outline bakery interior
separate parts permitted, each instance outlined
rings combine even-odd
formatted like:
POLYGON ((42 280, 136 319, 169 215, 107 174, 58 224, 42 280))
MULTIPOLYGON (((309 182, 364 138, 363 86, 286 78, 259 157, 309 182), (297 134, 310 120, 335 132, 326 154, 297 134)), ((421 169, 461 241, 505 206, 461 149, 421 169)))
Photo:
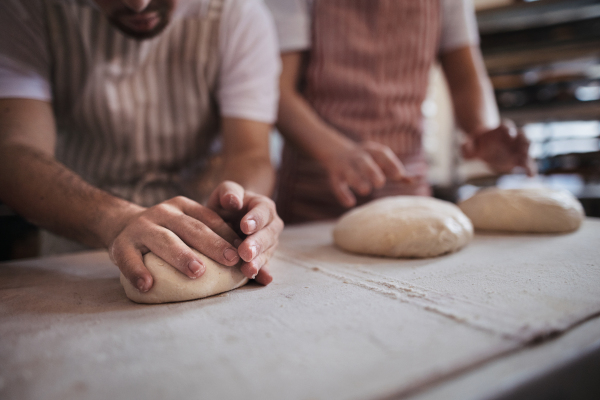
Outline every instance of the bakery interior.
MULTIPOLYGON (((356 262, 361 278, 343 274, 329 264, 331 253, 314 243, 311 231, 288 234, 306 244, 305 252, 283 245, 284 257, 298 257, 301 272, 294 272, 293 279, 321 267, 328 279, 341 279, 347 288, 364 277, 368 288, 364 308, 354 312, 351 303, 340 300, 346 293, 342 287, 329 297, 313 289, 319 284, 311 277, 298 289, 275 286, 281 293, 283 311, 294 297, 306 308, 313 304, 295 290, 304 290, 323 303, 314 312, 325 320, 327 307, 338 307, 341 315, 331 317, 330 329, 311 336, 309 312, 292 309, 289 315, 275 314, 259 318, 259 322, 276 328, 276 333, 257 331, 248 334, 258 347, 240 345, 240 335, 225 333, 223 337, 202 333, 199 338, 228 349, 220 353, 214 348, 207 352, 207 363, 199 369, 183 345, 170 341, 162 354, 183 354, 180 365, 167 358, 164 364, 205 374, 204 382, 214 382, 217 389, 210 389, 199 398, 297 398, 298 392, 311 398, 439 400, 443 399, 600 399, 600 323, 595 301, 582 299, 587 309, 565 325, 576 329, 567 335, 552 331, 536 334, 506 332, 489 354, 482 347, 474 358, 455 368, 440 355, 440 364, 413 363, 435 371, 407 376, 401 390, 389 385, 395 358, 381 358, 386 364, 368 366, 376 357, 353 369, 349 365, 364 362, 342 353, 351 347, 350 324, 341 317, 355 314, 367 318, 383 312, 370 310, 381 305, 367 296, 384 295, 406 305, 419 300, 418 285, 429 278, 423 275, 414 287, 400 290, 395 283, 379 282, 366 261, 356 262), (269 382, 269 390, 259 386, 267 382, 264 377, 251 381, 258 351, 270 350, 268 339, 278 333, 288 338, 289 350, 282 341, 274 344, 264 363, 256 366, 256 374, 276 369, 282 382, 269 382), (301 265, 309 250, 324 266, 301 265), (344 376, 338 377, 327 368, 347 363, 344 376), (307 360, 308 354, 323 344, 322 359, 307 360), (240 352, 247 352, 239 367, 227 366, 240 352), (301 384, 290 376, 300 371, 306 373, 307 381, 301 384), (525 350, 509 345, 526 337, 525 350), (367 384, 361 374, 370 367, 372 380, 367 384), (221 374, 243 371, 248 374, 226 377, 221 374), (315 343, 303 345, 302 332, 315 343), (227 382, 242 382, 238 392, 227 382), (336 379, 344 385, 343 391, 332 383, 336 379)), ((430 167, 428 177, 436 198, 455 203, 470 197, 480 189, 494 186, 505 189, 539 187, 566 189, 579 199, 588 219, 600 218, 600 0, 475 0, 481 49, 502 118, 513 120, 531 141, 530 152, 538 167, 538 176, 528 177, 521 171, 503 175, 494 174, 483 162, 464 160, 461 156, 462 133, 455 127, 449 91, 440 66, 431 69, 428 96, 422 106, 425 128, 424 145, 430 167)), ((175 373, 162 373, 154 384, 144 381, 141 376, 161 371, 159 362, 143 354, 133 373, 125 364, 116 364, 115 371, 125 371, 131 382, 102 392, 94 382, 86 379, 96 373, 114 383, 114 374, 85 366, 81 372, 71 365, 73 376, 86 376, 61 386, 48 383, 53 377, 50 372, 40 377, 39 389, 45 381, 53 389, 48 398, 99 398, 98 393, 115 398, 132 398, 141 384, 147 386, 140 393, 155 399, 189 397, 195 385, 184 386, 175 373), (182 386, 163 390, 158 384, 171 380, 182 386)), ((0 261, 12 263, 39 257, 39 229, 0 203, 0 261)), ((113 340, 117 347, 106 349, 94 330, 100 323, 103 309, 84 299, 83 313, 89 318, 79 330, 82 335, 90 334, 89 342, 74 337, 72 347, 64 348, 65 360, 89 356, 83 346, 90 345, 92 365, 104 365, 105 359, 123 360, 138 356, 125 346, 132 341, 113 340)), ((193 310, 193 301, 164 310, 174 313, 165 325, 141 332, 141 340, 156 344, 163 337, 177 337, 176 328, 188 329, 187 323, 175 319, 193 310)), ((396 335, 391 325, 380 336, 368 334, 372 351, 418 359, 418 351, 427 347, 426 358, 435 359, 437 348, 414 341, 414 354, 392 346, 389 337, 396 335)), ((256 328, 251 319, 236 316, 217 301, 231 299, 224 295, 207 299, 207 305, 215 304, 214 313, 209 315, 222 326, 234 326, 233 318, 239 318, 239 328, 250 331, 256 328)), ((574 255, 563 253, 539 244, 538 253, 526 256, 526 265, 535 266, 558 257, 564 265, 574 255)), ((589 238, 598 237, 598 225, 580 232, 586 266, 598 270, 597 250, 592 252, 589 238)), ((462 334, 459 328, 449 328, 449 337, 458 338, 457 348, 470 346, 468 342, 488 333, 485 317, 481 317, 476 333, 462 334)), ((478 259, 485 259, 484 250, 512 261, 512 246, 519 248, 520 237, 510 237, 505 248, 484 247, 478 259)), ((275 130, 271 135, 272 162, 277 165, 281 156, 282 138, 275 130)), ((63 303, 54 316, 67 324, 79 310, 63 303)), ((123 314, 112 318, 122 324, 132 310, 120 307, 113 298, 108 311, 123 314)), ((19 385, 27 386, 27 370, 38 371, 36 367, 10 359, 24 371, 19 385)), ((64 346, 60 338, 67 333, 57 330, 52 339, 42 338, 46 343, 64 346)), ((261 296, 258 285, 240 289, 240 293, 261 296)), ((428 329, 444 329, 444 324, 423 319, 428 329)), ((466 315, 471 311, 469 301, 455 298, 466 315)), ((0 398, 3 388, 17 385, 0 376, 0 398)), ((7 398, 34 398, 26 389, 7 398)), ((422 331, 407 325, 397 329, 417 335, 422 331)), ((410 269, 427 265, 423 262, 410 260, 410 269)), ((600 287, 597 271, 588 284, 600 287)), ((252 312, 258 312, 259 303, 245 306, 252 312)), ((490 319, 490 327, 499 322, 502 315, 490 319)), ((101 263, 101 257, 94 253, 91 263, 101 263)), ((190 335, 181 339, 192 344, 196 339, 190 335)), ((426 295, 444 297, 439 290, 426 295)), ((594 291, 586 286, 581 297, 594 291)), ((515 292, 515 302, 526 295, 515 292)), ((142 318, 152 318, 148 307, 142 318)), ((484 298, 495 299, 493 289, 484 298)), ((43 353, 35 362, 46 363, 43 353)), ((350 258, 344 258, 345 266, 354 263, 350 258)), ((483 235, 480 239, 484 242, 494 237, 483 235)), ((56 279, 50 272, 41 278, 56 279)), ((509 327, 512 317, 505 316, 509 327)), ((576 247, 579 239, 570 241, 576 247)), ((30 309, 23 305, 24 315, 30 309)))
MULTIPOLYGON (((537 163, 539 175, 529 180, 524 174, 494 175, 482 161, 464 161, 460 153, 461 133, 454 126, 453 113, 447 86, 440 68, 436 66, 431 72, 429 95, 422 107, 425 123, 424 144, 430 166, 429 177, 435 197, 454 202, 468 197, 479 188, 491 186, 510 188, 542 186, 568 189, 581 201, 587 216, 600 217, 600 48, 600 5, 594 0, 554 1, 475 0, 481 48, 502 117, 510 119, 523 129, 531 142, 530 153, 537 163)), ((38 256, 38 229, 0 203, 0 261, 38 256)), ((274 131, 271 144, 273 164, 278 164, 283 139, 274 131)))
POLYGON ((530 154, 537 161, 539 176, 532 180, 519 175, 495 176, 486 171, 484 163, 465 162, 460 158, 455 141, 461 136, 452 130, 452 111, 449 106, 443 78, 433 71, 430 99, 423 106, 423 112, 427 117, 428 137, 425 142, 433 166, 430 177, 438 196, 455 200, 468 195, 473 186, 522 187, 526 185, 542 184, 569 189, 582 203, 588 216, 599 216, 600 180, 600 154, 599 150, 600 118, 600 95, 598 37, 597 1, 544 1, 520 3, 501 1, 475 1, 479 11, 477 16, 482 51, 502 117, 510 119, 523 129, 531 142, 530 154))

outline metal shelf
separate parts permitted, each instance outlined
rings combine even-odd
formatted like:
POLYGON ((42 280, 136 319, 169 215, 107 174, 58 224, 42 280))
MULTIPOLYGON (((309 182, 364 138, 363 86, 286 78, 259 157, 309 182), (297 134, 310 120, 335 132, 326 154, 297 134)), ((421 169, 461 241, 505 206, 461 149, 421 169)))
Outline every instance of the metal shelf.
POLYGON ((596 58, 600 58, 600 39, 559 45, 549 46, 543 43, 537 48, 532 48, 516 49, 494 52, 487 52, 483 48, 484 61, 489 74, 491 75, 507 73, 558 62, 579 59, 596 58))
POLYGON ((519 125, 536 122, 568 121, 579 120, 583 121, 600 120, 600 101, 592 101, 590 102, 566 103, 535 105, 522 107, 520 108, 500 110, 502 117, 509 118, 519 125))
POLYGON ((535 28, 593 18, 600 17, 600 3, 596 0, 547 0, 543 1, 530 3, 523 3, 497 8, 479 11, 477 15, 479 30, 481 34, 490 34, 535 28))

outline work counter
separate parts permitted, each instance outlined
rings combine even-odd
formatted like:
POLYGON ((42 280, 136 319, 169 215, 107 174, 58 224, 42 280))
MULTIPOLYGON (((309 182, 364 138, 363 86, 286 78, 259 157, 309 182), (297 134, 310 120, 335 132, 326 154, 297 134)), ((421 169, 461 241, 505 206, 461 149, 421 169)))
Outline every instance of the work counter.
POLYGON ((138 305, 127 299, 119 282, 119 272, 103 250, 0 264, 0 399, 380 399, 397 398, 434 399, 482 399, 501 395, 600 348, 600 220, 587 218, 579 231, 564 235, 538 235, 476 234, 473 241, 460 252, 430 259, 403 260, 358 256, 343 252, 332 244, 330 223, 310 224, 286 228, 270 267, 275 279, 267 288, 252 283, 234 291, 201 300, 159 305, 138 305))

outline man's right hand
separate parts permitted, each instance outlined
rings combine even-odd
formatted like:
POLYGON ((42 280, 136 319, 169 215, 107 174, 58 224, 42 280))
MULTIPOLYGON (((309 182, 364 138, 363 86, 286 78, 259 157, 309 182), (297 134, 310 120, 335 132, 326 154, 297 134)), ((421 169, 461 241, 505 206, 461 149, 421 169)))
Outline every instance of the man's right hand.
POLYGON ((199 278, 205 271, 206 267, 190 248, 195 249, 221 264, 231 266, 237 264, 240 260, 234 241, 240 238, 226 222, 213 211, 185 197, 179 196, 149 208, 135 207, 129 211, 121 228, 108 243, 108 248, 111 259, 119 268, 125 277, 140 291, 147 292, 153 286, 153 279, 143 262, 143 255, 151 251, 191 279, 199 278))
POLYGON ((356 143, 349 141, 342 148, 333 150, 330 156, 324 157, 323 164, 328 171, 330 186, 339 202, 344 206, 349 208, 356 204, 356 198, 354 194, 367 195, 374 189, 382 188, 388 180, 395 181, 405 181, 410 182, 411 178, 407 176, 406 170, 401 162, 389 147, 379 143, 371 141, 356 143))

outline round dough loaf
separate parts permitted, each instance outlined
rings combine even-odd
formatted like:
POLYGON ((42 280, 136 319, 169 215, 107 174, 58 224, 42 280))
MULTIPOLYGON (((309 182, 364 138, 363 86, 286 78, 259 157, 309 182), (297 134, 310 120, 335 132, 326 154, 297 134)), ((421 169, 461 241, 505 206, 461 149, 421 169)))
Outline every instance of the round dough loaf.
POLYGON ((570 232, 579 229, 585 215, 582 205, 569 191, 544 188, 507 189, 490 188, 481 190, 470 198, 460 203, 459 206, 471 220, 475 228, 479 230, 485 230, 528 233, 553 233, 570 232))
POLYGON ((154 283, 151 289, 146 294, 139 291, 121 274, 120 281, 128 298, 137 303, 162 303, 184 301, 203 298, 235 289, 242 286, 248 282, 248 278, 243 275, 238 265, 230 267, 220 264, 194 250, 197 255, 206 267, 205 273, 197 279, 191 279, 154 254, 148 252, 144 257, 144 263, 153 277, 154 283))
POLYGON ((342 216, 336 225, 333 232, 334 242, 343 249, 354 253, 401 258, 422 258, 436 256, 456 251, 469 243, 473 235, 473 225, 455 204, 429 197, 415 196, 396 196, 376 200, 350 211, 342 216))

